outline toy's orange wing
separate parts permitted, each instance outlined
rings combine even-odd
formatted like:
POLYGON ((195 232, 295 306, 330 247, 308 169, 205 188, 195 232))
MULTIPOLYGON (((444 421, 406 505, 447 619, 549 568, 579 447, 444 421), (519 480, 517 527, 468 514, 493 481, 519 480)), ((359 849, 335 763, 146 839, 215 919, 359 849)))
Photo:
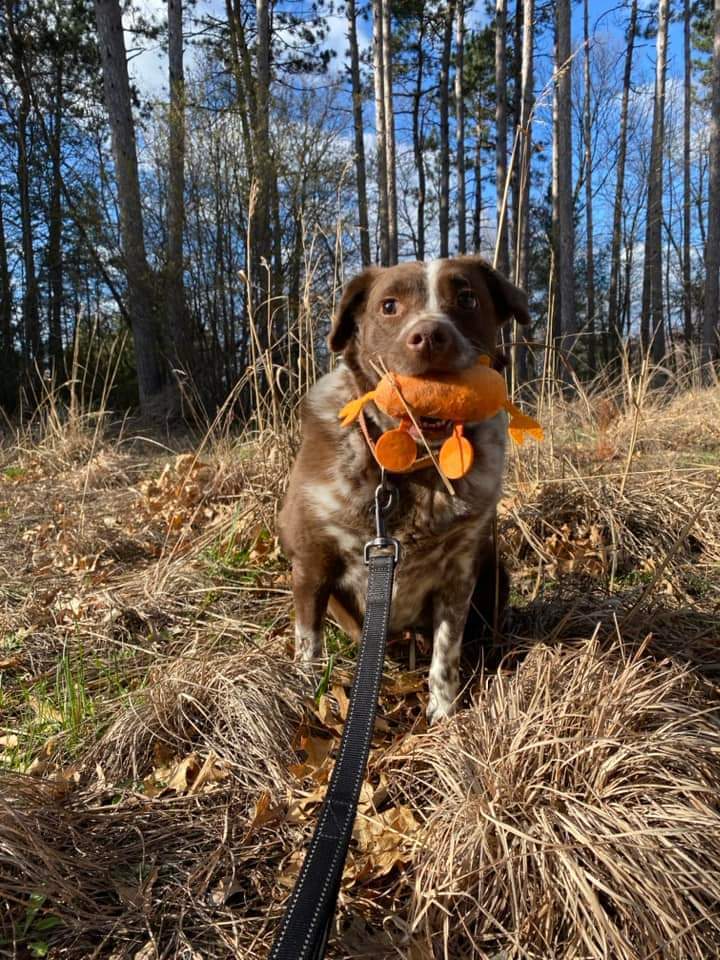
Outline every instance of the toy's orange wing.
POLYGON ((360 397, 350 401, 339 411, 338 416, 341 420, 341 426, 345 427, 351 424, 355 421, 366 404, 374 399, 376 391, 371 391, 360 397))
POLYGON ((506 403, 506 408, 511 417, 508 429, 509 434, 513 440, 520 445, 524 444, 525 434, 528 434, 536 440, 541 442, 544 438, 544 431, 540 424, 533 418, 525 414, 509 401, 506 403))

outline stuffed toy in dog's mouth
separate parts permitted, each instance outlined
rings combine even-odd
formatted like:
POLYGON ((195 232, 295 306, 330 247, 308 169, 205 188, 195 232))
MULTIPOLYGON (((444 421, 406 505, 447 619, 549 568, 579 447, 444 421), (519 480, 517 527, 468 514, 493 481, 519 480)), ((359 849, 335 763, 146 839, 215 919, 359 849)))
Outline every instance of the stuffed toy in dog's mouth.
POLYGON ((399 422, 399 426, 382 434, 374 448, 374 454, 380 465, 389 471, 401 473, 412 469, 417 459, 417 443, 424 439, 427 444, 436 443, 444 438, 439 457, 440 468, 448 479, 459 479, 467 474, 472 467, 474 456, 472 444, 464 435, 463 424, 483 421, 506 409, 510 417, 508 431, 515 442, 522 444, 526 433, 538 441, 543 439, 543 430, 537 421, 520 411, 508 398, 504 377, 491 367, 489 357, 482 357, 475 366, 459 372, 416 377, 387 372, 374 390, 347 403, 338 414, 344 427, 356 421, 367 402, 374 402, 379 409, 399 422))

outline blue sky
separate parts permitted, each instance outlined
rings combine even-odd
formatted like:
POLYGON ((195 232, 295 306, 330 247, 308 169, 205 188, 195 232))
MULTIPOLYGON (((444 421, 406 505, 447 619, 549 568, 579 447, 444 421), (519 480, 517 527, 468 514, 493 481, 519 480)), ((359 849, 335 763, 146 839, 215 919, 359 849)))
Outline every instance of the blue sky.
MULTIPOLYGON (((166 59, 156 44, 150 44, 131 59, 131 72, 142 93, 149 97, 162 97, 166 89, 166 59)), ((627 10, 608 0, 593 0, 590 4, 590 18, 591 32, 601 41, 613 37, 620 46, 627 18, 627 10)), ((335 62, 338 67, 344 62, 346 22, 344 15, 336 15, 328 18, 330 29, 328 45, 338 53, 335 62)), ((669 54, 669 74, 679 76, 682 72, 682 23, 671 23, 669 54)), ((647 73, 650 77, 654 61, 654 41, 639 41, 638 48, 638 70, 641 75, 647 73)), ((162 22, 166 14, 166 0, 140 0, 137 4, 144 14, 162 22)), ((208 12, 223 18, 225 5, 223 0, 198 0, 197 13, 208 12)), ((574 46, 579 45, 582 34, 582 7, 578 5, 574 7, 573 20, 574 46)), ((469 18, 472 23, 479 24, 485 21, 484 3, 478 3, 469 18)), ((370 39, 368 25, 360 23, 361 41, 368 45, 370 39)), ((640 10, 655 10, 655 4, 643 3, 640 10)), ((128 35, 128 47, 132 46, 133 38, 128 35)), ((188 53, 191 62, 192 54, 189 49, 188 53)))

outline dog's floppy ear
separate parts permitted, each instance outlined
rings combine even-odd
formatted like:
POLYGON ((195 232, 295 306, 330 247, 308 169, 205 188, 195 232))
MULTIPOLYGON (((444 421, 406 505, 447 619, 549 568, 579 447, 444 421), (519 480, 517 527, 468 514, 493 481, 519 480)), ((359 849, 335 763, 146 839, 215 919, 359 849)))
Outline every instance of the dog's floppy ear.
POLYGON ((520 288, 507 279, 489 263, 481 258, 476 258, 476 262, 481 269, 497 311, 500 325, 514 317, 518 323, 525 325, 530 322, 529 306, 527 294, 520 288))
POLYGON ((356 315, 365 303, 370 286, 378 274, 380 269, 376 267, 368 267, 346 284, 339 304, 336 310, 327 342, 331 351, 336 352, 342 351, 350 341, 356 329, 356 315))

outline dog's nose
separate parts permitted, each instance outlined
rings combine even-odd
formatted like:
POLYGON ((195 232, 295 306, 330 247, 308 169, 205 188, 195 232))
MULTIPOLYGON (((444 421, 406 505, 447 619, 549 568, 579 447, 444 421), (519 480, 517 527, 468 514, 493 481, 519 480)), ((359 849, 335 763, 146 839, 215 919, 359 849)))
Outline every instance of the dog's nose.
POLYGON ((443 325, 436 322, 429 321, 416 325, 407 338, 406 345, 413 351, 422 356, 429 356, 434 352, 443 351, 449 344, 449 336, 443 325))

